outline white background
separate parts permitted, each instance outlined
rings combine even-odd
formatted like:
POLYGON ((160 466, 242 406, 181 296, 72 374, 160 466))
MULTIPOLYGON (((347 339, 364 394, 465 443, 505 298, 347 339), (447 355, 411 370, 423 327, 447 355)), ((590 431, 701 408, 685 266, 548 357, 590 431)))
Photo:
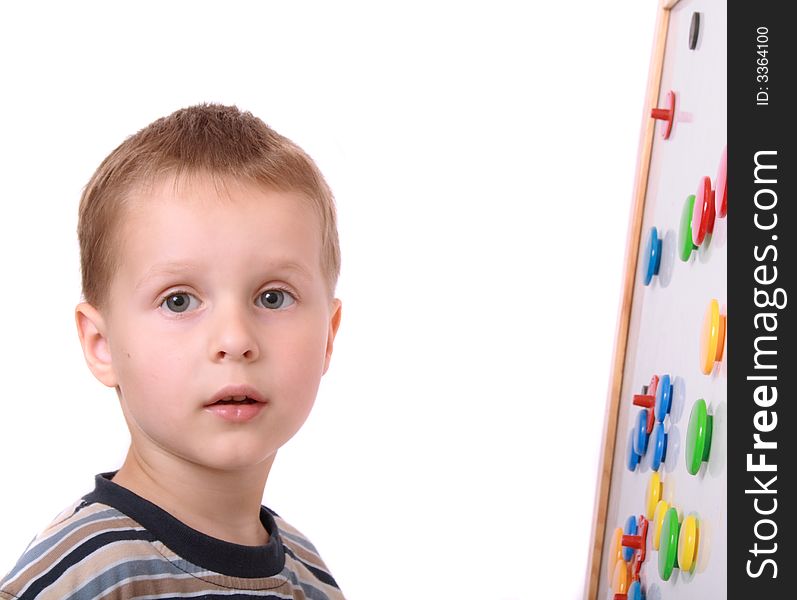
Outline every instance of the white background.
POLYGON ((92 378, 80 350, 72 313, 81 296, 76 228, 79 192, 101 160, 128 135, 177 108, 205 101, 238 104, 299 144, 315 158, 337 196, 343 264, 337 295, 343 300, 343 319, 329 373, 323 378, 316 407, 304 429, 280 452, 266 488, 265 502, 312 538, 350 600, 416 598, 579 598, 583 592, 606 394, 616 323, 632 187, 656 10, 656 0, 577 1, 565 2, 134 2, 4 3, 0 6, 0 190, 0 315, 0 477, 0 571, 7 571, 36 531, 73 500, 92 488, 94 473, 119 467, 128 438, 114 392, 92 378))

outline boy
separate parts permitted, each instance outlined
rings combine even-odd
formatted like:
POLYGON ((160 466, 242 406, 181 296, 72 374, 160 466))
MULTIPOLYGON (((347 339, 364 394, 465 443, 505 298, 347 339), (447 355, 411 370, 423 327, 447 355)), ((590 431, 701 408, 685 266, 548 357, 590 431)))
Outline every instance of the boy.
POLYGON ((304 424, 329 363, 341 316, 341 303, 334 295, 340 262, 333 197, 316 165, 302 150, 249 113, 218 105, 201 105, 177 111, 128 138, 104 160, 87 185, 80 202, 78 230, 84 302, 76 306, 76 327, 88 367, 99 381, 116 390, 132 441, 121 469, 96 476, 95 489, 63 513, 33 541, 16 566, 0 583, 0 598, 289 598, 328 599, 344 597, 311 543, 261 502, 266 480, 277 450, 304 424))

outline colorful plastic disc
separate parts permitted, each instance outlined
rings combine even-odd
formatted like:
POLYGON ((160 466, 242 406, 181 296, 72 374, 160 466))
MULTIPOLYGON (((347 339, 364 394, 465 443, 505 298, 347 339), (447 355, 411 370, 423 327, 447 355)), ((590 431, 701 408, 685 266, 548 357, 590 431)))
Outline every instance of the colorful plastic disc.
POLYGON ((634 450, 639 456, 643 456, 646 452, 648 443, 648 432, 647 427, 648 417, 648 413, 647 409, 641 409, 639 412, 636 424, 634 428, 635 433, 634 438, 634 450))
POLYGON ((710 375, 713 370, 715 362, 721 361, 724 349, 725 335, 725 326, 726 320, 724 316, 720 314, 719 302, 712 298, 706 311, 701 332, 700 345, 700 362, 701 370, 705 375, 710 375))
POLYGON ((632 428, 628 444, 627 460, 626 465, 629 471, 634 471, 639 463, 641 457, 635 452, 634 448, 635 428, 632 428))
POLYGON ((727 211, 727 146, 725 146, 722 153, 715 182, 715 211, 718 218, 726 217, 727 211))
POLYGON ((692 475, 697 475, 703 461, 707 461, 709 457, 713 426, 713 417, 708 415, 705 400, 701 398, 696 401, 692 408, 688 424, 686 443, 685 447, 687 471, 692 475))
POLYGON ((662 487, 661 478, 657 471, 652 472, 646 489, 645 508, 645 517, 649 520, 653 518, 655 509, 662 495, 662 487))
MULTIPOLYGON (((624 535, 637 535, 638 530, 636 518, 632 515, 627 520, 625 524, 624 531, 624 535)), ((623 558, 626 562, 630 562, 632 560, 634 553, 634 548, 625 546, 624 545, 622 554, 623 558)))
POLYGON ((630 580, 630 566, 625 562, 621 560, 616 563, 611 580, 612 587, 614 594, 626 594, 630 580))
POLYGON ((662 580, 668 581, 672 574, 673 568, 678 566, 677 558, 677 554, 679 531, 678 515, 676 509, 671 507, 666 512, 662 525, 659 543, 658 558, 658 572, 662 580))
POLYGON ((656 418, 658 421, 662 422, 671 409, 672 395, 672 386, 671 379, 669 374, 666 374, 661 377, 657 388, 655 412, 656 418))
POLYGON ((688 46, 690 50, 696 50, 700 29, 700 13, 696 11, 692 15, 690 25, 688 39, 688 46))
POLYGON ((691 226, 695 202, 695 195, 689 195, 686 200, 683 207, 680 221, 678 241, 678 248, 679 258, 686 263, 689 259, 693 250, 697 248, 693 243, 691 226))
POLYGON ((715 217, 715 205, 710 178, 703 176, 699 184, 696 195, 691 227, 693 245, 698 246, 702 244, 706 235, 713 232, 715 217))
POLYGON ((656 505, 652 522, 653 527, 652 546, 653 549, 658 551, 660 544, 660 536, 665 515, 670 507, 668 502, 660 499, 656 505))
POLYGON ((658 274, 661 260, 662 240, 658 237, 658 233, 655 225, 650 231, 647 239, 643 256, 646 261, 646 268, 644 274, 644 278, 643 282, 646 286, 650 284, 653 276, 658 274))
POLYGON ((694 515, 690 514, 684 520, 681 526, 679 536, 677 561, 680 569, 686 572, 692 572, 696 562, 699 539, 699 524, 697 519, 694 515))
POLYGON ((658 422, 653 432, 653 448, 652 469, 657 472, 666 458, 667 440, 668 436, 664 429, 663 423, 658 422))
POLYGON ((645 597, 642 591, 641 585, 639 580, 634 580, 631 584, 628 589, 627 600, 644 600, 645 597))

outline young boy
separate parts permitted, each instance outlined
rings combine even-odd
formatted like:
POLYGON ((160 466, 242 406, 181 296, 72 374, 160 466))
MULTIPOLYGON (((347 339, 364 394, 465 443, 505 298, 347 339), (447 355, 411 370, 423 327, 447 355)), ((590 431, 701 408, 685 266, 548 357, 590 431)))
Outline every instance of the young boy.
POLYGON ((88 367, 100 382, 115 389, 131 436, 129 451, 119 471, 97 475, 94 490, 59 516, 32 544, 0 584, 0 598, 284 598, 331 599, 344 597, 311 543, 270 509, 261 506, 264 487, 277 450, 299 430, 311 410, 321 378, 328 368, 341 316, 341 303, 334 296, 340 261, 333 197, 315 163, 299 148, 248 113, 221 105, 200 105, 161 118, 122 143, 101 164, 86 187, 80 203, 78 228, 84 301, 75 308, 78 333, 88 367))

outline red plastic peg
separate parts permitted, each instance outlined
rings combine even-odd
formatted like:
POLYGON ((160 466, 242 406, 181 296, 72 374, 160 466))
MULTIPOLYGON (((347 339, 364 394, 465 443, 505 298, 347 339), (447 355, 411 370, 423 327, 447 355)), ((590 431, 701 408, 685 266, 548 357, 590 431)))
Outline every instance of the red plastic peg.
POLYGON ((695 197, 695 202, 692 221, 692 241, 695 246, 700 246, 703 242, 707 234, 713 233, 715 218, 715 193, 712 187, 710 178, 706 176, 701 178, 695 197))
POLYGON ((716 203, 716 215, 719 219, 725 217, 727 213, 727 146, 725 146, 721 156, 716 179, 715 199, 716 203))
POLYGON ((644 515, 640 515, 638 520, 639 526, 639 533, 635 535, 623 534, 621 543, 623 547, 629 547, 638 551, 638 557, 637 561, 639 564, 635 565, 635 570, 638 574, 638 568, 645 559, 646 547, 646 537, 648 529, 648 521, 644 515))
POLYGON ((668 139, 671 133, 675 114, 675 92, 671 90, 667 94, 667 108, 652 108, 651 113, 651 117, 657 120, 662 120, 667 122, 666 128, 662 132, 663 139, 668 139))
POLYGON ((649 434, 651 433, 655 422, 655 414, 653 409, 655 405, 655 400, 659 379, 657 375, 653 375, 648 386, 642 386, 642 394, 635 394, 632 401, 634 405, 643 407, 648 409, 647 432, 649 434))
POLYGON ((643 551, 635 554, 634 562, 631 568, 632 572, 631 582, 640 580, 640 572, 645 553, 643 544, 643 551))

